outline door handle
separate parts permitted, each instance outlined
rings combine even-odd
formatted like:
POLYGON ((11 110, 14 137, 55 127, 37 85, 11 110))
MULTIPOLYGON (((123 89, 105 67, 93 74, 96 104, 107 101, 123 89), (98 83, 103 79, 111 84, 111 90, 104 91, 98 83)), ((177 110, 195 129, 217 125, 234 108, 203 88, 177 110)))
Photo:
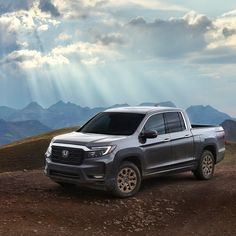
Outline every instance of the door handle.
POLYGON ((169 142, 170 140, 170 138, 167 138, 162 141, 166 142, 169 142))
POLYGON ((186 134, 185 137, 190 137, 191 135, 190 134, 186 134))

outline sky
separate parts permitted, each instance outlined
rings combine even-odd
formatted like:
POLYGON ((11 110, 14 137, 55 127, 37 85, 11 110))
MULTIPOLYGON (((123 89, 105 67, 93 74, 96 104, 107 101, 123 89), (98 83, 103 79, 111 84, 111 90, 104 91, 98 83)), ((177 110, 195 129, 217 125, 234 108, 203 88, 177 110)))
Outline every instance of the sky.
POLYGON ((19 1, 11 0, 0 0, 0 105, 22 108, 32 101, 36 101, 44 107, 48 107, 60 100, 73 102, 79 105, 93 107, 127 103, 131 105, 135 105, 145 102, 153 102, 172 101, 178 106, 184 108, 193 105, 210 105, 236 118, 236 2, 232 0, 223 1, 207 0, 72 0, 23 0, 19 1))

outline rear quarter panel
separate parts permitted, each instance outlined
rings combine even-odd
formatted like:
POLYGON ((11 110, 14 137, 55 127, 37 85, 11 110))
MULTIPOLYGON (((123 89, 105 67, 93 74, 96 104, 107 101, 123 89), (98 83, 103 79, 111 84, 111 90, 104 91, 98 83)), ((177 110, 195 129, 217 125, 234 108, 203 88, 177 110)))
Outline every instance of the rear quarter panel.
POLYGON ((194 138, 195 148, 196 154, 196 158, 199 159, 204 149, 210 146, 212 146, 215 148, 215 152, 216 162, 217 163, 223 159, 224 157, 225 150, 224 139, 224 131, 222 127, 220 126, 215 126, 217 127, 201 128, 193 128, 192 131, 194 138))

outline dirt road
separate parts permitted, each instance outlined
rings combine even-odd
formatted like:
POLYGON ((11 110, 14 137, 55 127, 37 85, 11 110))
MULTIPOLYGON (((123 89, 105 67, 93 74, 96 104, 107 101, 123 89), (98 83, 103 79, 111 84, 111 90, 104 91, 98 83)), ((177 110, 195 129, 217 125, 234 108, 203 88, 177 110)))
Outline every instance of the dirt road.
POLYGON ((227 164, 217 165, 215 176, 211 181, 199 181, 195 180, 191 173, 180 174, 173 176, 159 177, 155 179, 145 181, 141 191, 136 197, 127 199, 115 199, 107 193, 93 190, 79 189, 67 192, 44 176, 41 170, 6 173, 0 174, 0 235, 7 235, 119 235, 215 235, 236 235, 236 175, 235 166, 227 164))

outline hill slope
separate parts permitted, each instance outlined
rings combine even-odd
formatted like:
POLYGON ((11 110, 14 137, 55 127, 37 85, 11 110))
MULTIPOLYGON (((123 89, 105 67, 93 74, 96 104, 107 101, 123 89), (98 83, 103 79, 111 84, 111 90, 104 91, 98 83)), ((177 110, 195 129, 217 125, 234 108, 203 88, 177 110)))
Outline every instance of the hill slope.
POLYGON ((29 169, 33 169, 38 168, 43 166, 44 154, 52 138, 57 135, 73 131, 78 128, 72 128, 62 129, 54 131, 48 133, 33 137, 7 145, 0 148, 0 172, 13 171, 18 170, 29 169))

